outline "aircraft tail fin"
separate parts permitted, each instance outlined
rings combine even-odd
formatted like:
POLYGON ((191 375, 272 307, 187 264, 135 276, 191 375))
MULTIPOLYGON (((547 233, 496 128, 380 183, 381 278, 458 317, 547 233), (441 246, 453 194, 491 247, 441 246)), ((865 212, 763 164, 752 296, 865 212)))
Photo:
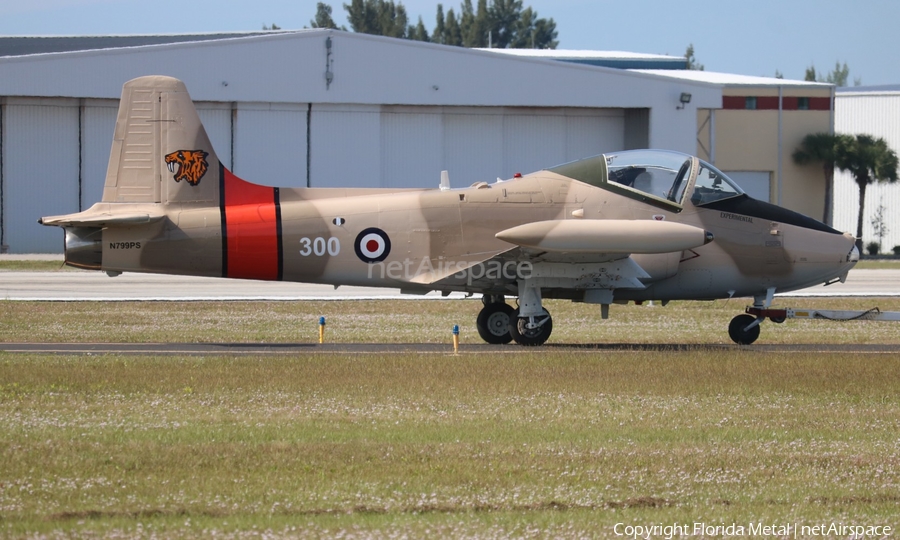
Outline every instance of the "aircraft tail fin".
POLYGON ((162 76, 145 76, 127 82, 123 88, 103 194, 102 202, 138 203, 203 202, 219 205, 220 164, 185 86, 179 79, 162 76), (173 178, 175 182, 167 181, 167 175, 173 178))

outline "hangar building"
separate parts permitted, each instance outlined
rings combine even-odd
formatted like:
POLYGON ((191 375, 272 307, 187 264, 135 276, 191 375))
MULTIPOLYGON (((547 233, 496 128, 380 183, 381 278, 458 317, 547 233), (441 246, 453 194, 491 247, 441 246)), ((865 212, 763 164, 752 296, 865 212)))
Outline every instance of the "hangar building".
MULTIPOLYGON (((220 159, 239 176, 260 184, 291 186, 433 187, 439 183, 441 169, 450 171, 451 185, 459 186, 524 173, 604 152, 641 147, 665 148, 696 154, 705 112, 723 108, 723 83, 675 76, 670 69, 634 71, 590 63, 504 55, 483 51, 330 30, 304 30, 291 32, 158 37, 152 42, 134 37, 62 38, 52 45, 37 38, 12 38, 19 51, 2 52, 10 47, 0 43, 0 109, 0 244, 11 253, 62 251, 60 232, 36 224, 38 216, 76 212, 100 200, 121 86, 126 81, 145 74, 171 75, 185 81, 220 159), (681 103, 682 94, 691 94, 690 103, 681 103)), ((672 57, 645 55, 643 67, 667 67, 672 57)), ((783 201, 803 211, 804 199, 783 201)), ((712 157, 724 155, 721 142, 712 157)), ((770 176, 774 170, 767 162, 763 170, 770 176)))
MULTIPOLYGON (((850 134, 868 134, 885 140, 893 151, 900 156, 900 85, 856 87, 839 88, 836 93, 836 107, 835 132, 850 134)), ((872 222, 879 205, 884 207, 883 217, 888 230, 881 244, 881 253, 891 253, 894 246, 900 245, 900 184, 874 183, 867 188, 863 224, 863 246, 877 240, 872 222)), ((835 170, 835 226, 843 230, 848 230, 856 234, 859 205, 859 189, 850 173, 835 170)))

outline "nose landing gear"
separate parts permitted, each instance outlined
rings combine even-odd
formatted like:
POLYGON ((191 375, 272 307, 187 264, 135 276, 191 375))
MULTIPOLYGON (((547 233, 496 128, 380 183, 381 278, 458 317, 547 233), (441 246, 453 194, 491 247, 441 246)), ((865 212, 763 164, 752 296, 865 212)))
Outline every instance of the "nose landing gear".
POLYGON ((736 344, 743 345, 748 345, 754 343, 758 338, 760 334, 760 320, 752 315, 746 314, 741 314, 733 318, 729 325, 728 332, 730 337, 736 344))
MULTIPOLYGON (((746 313, 741 315, 735 316, 731 321, 728 329, 729 335, 733 342, 740 345, 748 345, 754 343, 758 338, 760 334, 760 325, 765 319, 768 313, 771 304, 774 298, 775 288, 767 288, 765 296, 761 295, 754 296, 754 304, 752 308, 747 308, 746 313)), ((774 317, 773 321, 778 322, 774 317)))

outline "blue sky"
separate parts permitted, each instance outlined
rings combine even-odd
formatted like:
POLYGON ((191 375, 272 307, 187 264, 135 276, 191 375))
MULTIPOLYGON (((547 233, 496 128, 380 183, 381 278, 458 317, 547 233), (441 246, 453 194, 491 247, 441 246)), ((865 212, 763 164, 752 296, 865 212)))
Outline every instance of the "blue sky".
MULTIPOLYGON (((623 50, 636 52, 682 55, 690 42, 694 44, 696 57, 708 70, 753 75, 773 76, 778 69, 787 78, 803 79, 805 68, 814 64, 820 73, 832 70, 836 62, 848 63, 851 79, 861 78, 863 85, 900 84, 900 35, 895 28, 900 20, 900 0, 631 0, 523 0, 541 15, 556 20, 561 49, 623 50)), ((315 13, 315 0, 256 0, 252 2, 199 0, 63 0, 0 0, 0 35, 52 35, 174 33, 257 30, 272 22, 288 30, 308 26, 315 13)), ((421 15, 429 31, 433 26, 437 2, 430 0, 403 0, 413 22, 421 15)), ((330 2, 337 23, 346 23, 342 1, 330 2)), ((458 7, 459 1, 444 2, 444 8, 458 7)))

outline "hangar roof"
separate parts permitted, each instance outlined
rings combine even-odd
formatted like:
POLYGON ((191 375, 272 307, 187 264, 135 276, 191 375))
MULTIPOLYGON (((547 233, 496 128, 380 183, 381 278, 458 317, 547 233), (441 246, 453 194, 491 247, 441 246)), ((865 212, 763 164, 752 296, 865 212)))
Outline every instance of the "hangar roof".
POLYGON ((553 49, 478 49, 496 53, 524 57, 556 60, 574 63, 623 69, 642 69, 681 70, 686 69, 687 61, 685 57, 620 51, 571 50, 553 49))
POLYGON ((900 94, 900 85, 871 85, 873 86, 841 87, 836 89, 836 94, 844 96, 851 95, 887 95, 900 94))
POLYGON ((122 83, 140 75, 159 74, 181 78, 187 85, 194 100, 229 102, 341 103, 414 105, 653 108, 675 104, 681 91, 690 91, 694 96, 693 107, 718 107, 721 102, 721 86, 704 80, 674 80, 661 75, 518 56, 327 29, 315 29, 253 35, 199 35, 199 41, 183 42, 184 36, 173 36, 180 41, 160 44, 6 57, 0 58, 0 96, 118 98, 122 83))
POLYGON ((833 86, 832 84, 770 77, 751 76, 718 72, 695 70, 653 70, 637 69, 632 71, 677 79, 711 83, 731 87, 741 86, 752 87, 776 87, 780 86, 803 87, 826 89, 833 86))
MULTIPOLYGON (((260 31, 256 32, 228 32, 185 34, 146 35, 54 36, 0 36, 0 57, 102 49, 106 49, 198 41, 205 41, 247 36, 271 34, 273 31, 260 31)), ((274 33, 283 33, 276 30, 274 33)))

